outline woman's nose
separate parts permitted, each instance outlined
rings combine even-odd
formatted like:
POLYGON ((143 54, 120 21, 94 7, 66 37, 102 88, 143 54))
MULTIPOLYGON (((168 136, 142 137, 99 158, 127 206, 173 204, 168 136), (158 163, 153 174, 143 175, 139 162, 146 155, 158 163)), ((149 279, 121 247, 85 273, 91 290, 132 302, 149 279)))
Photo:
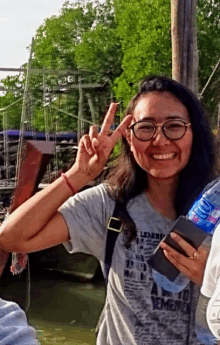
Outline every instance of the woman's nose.
POLYGON ((170 142, 168 138, 164 135, 161 124, 159 127, 158 125, 155 133, 152 139, 152 143, 155 145, 161 144, 162 145, 163 145, 170 142))

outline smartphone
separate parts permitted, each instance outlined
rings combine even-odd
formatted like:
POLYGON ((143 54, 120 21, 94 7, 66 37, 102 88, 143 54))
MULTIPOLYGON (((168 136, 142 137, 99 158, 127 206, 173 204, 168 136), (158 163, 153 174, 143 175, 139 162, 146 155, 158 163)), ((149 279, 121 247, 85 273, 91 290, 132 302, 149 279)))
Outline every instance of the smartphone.
POLYGON ((151 257, 148 261, 149 266, 153 268, 161 274, 166 276, 170 281, 174 281, 178 275, 179 271, 166 257, 163 252, 163 250, 160 246, 161 243, 164 242, 177 251, 183 255, 188 256, 184 250, 171 238, 170 233, 173 232, 178 234, 197 250, 199 247, 209 234, 207 233, 185 217, 181 215, 170 229, 169 232, 157 247, 151 257))

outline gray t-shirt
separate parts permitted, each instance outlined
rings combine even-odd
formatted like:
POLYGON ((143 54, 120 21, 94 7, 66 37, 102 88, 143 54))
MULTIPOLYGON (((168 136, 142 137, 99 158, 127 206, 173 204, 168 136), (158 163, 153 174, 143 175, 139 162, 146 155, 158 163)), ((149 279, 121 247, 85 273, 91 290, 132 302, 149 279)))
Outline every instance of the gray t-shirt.
MULTIPOLYGON (((202 345, 203 343, 198 340, 194 331, 195 321, 195 311, 199 292, 199 288, 190 283, 179 293, 173 293, 163 290, 153 281, 150 269, 147 262, 156 247, 167 232, 173 221, 160 215, 149 203, 146 197, 143 193, 128 202, 127 210, 137 226, 137 237, 129 248, 125 245, 127 238, 126 231, 120 233, 117 239, 114 250, 107 289, 106 313, 100 328, 97 340, 97 345, 148 345, 187 345, 202 345)), ((105 255, 105 250, 107 230, 106 229, 109 218, 113 213, 115 202, 109 197, 105 184, 100 185, 82 192, 69 199, 61 208, 61 212, 68 226, 71 239, 65 246, 70 253, 82 252, 94 255, 100 262, 102 268, 105 255)))

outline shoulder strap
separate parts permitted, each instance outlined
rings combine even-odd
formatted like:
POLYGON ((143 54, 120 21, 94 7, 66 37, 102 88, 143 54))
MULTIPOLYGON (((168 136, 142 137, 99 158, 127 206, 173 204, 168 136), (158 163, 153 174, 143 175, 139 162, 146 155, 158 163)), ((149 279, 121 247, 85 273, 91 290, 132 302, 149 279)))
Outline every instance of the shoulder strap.
MULTIPOLYGON (((119 211, 120 209, 120 205, 117 201, 112 215, 109 219, 107 226, 107 236, 105 254, 104 269, 103 273, 105 280, 106 286, 108 282, 108 276, 111 265, 114 248, 117 238, 122 229, 122 224, 118 217, 119 211)), ((99 329, 104 319, 107 305, 107 299, 106 299, 104 308, 103 309, 99 318, 95 331, 96 336, 98 335, 99 329)))
POLYGON ((105 252, 104 271, 103 273, 105 280, 107 286, 108 280, 108 276, 111 265, 114 248, 116 241, 117 238, 122 229, 122 224, 120 220, 119 221, 118 216, 120 209, 120 203, 116 202, 113 214, 110 218, 108 222, 107 228, 108 234, 107 232, 106 248, 105 252))

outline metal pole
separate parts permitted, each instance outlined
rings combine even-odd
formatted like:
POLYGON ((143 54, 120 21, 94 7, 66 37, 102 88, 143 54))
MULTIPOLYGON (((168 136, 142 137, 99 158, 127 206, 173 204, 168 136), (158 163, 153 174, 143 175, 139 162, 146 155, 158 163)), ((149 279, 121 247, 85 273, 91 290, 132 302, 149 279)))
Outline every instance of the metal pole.
POLYGON ((204 87, 199 96, 199 98, 203 98, 202 97, 205 91, 209 85, 211 81, 211 80, 215 73, 218 69, 220 65, 220 60, 219 60, 216 65, 207 82, 204 87))
POLYGON ((3 123, 4 147, 4 166, 6 181, 5 180, 5 185, 8 186, 9 182, 9 152, 8 143, 7 124, 7 119, 5 113, 5 111, 3 111, 3 123))
POLYGON ((46 85, 45 74, 43 74, 43 99, 44 109, 44 113, 45 129, 45 133, 46 141, 49 141, 48 123, 47 113, 46 108, 46 85))
POLYGON ((20 169, 21 163, 22 149, 24 133, 24 124, 26 117, 27 108, 28 92, 30 75, 29 70, 30 72, 32 57, 34 42, 34 38, 32 38, 32 41, 31 46, 29 59, 27 68, 26 85, 25 83, 24 95, 23 99, 22 112, 20 126, 20 135, 19 139, 17 155, 16 174, 16 181, 18 180, 18 176, 20 169))

